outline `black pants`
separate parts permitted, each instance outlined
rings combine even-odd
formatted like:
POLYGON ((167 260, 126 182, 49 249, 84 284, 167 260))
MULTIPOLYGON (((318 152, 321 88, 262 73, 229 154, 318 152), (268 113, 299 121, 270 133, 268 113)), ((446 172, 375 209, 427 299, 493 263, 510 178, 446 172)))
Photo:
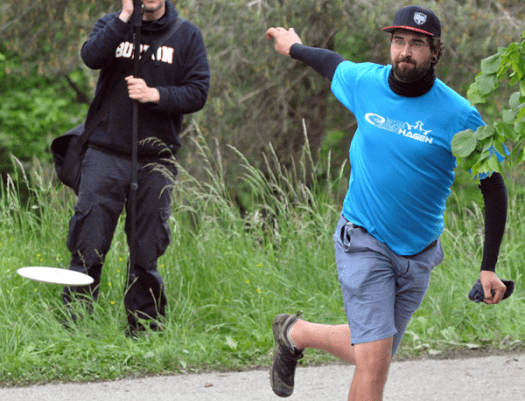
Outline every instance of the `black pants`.
MULTIPOLYGON (((73 216, 70 221, 67 245, 72 254, 70 269, 88 274, 94 279, 94 283, 87 287, 65 287, 63 300, 67 306, 71 300, 71 293, 89 293, 97 300, 102 269, 106 254, 109 250, 119 217, 125 206, 126 210, 125 230, 129 246, 131 205, 128 201, 131 177, 131 161, 108 153, 89 148, 86 153, 82 168, 82 173, 78 199, 73 216)), ((128 270, 126 293, 124 299, 129 324, 132 328, 137 326, 137 317, 155 320, 165 315, 166 297, 162 278, 157 270, 157 259, 166 251, 171 236, 168 221, 170 214, 171 191, 167 186, 170 181, 159 172, 155 172, 139 162, 136 219, 136 258, 133 268, 128 270)))

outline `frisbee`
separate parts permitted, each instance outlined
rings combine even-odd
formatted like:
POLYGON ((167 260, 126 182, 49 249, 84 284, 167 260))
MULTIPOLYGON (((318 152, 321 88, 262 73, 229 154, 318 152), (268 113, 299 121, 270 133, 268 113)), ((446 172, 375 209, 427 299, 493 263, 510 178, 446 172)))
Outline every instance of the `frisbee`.
POLYGON ((93 278, 85 274, 67 269, 50 267, 24 267, 17 270, 17 273, 23 277, 36 281, 53 284, 72 286, 85 286, 93 283, 94 282, 93 278))

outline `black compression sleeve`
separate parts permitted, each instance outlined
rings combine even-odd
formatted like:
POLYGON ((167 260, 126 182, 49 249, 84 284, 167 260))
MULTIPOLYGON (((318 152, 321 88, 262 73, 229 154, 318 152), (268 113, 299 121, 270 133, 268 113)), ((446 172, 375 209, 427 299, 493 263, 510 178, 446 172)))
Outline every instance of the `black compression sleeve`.
POLYGON ((297 43, 290 48, 290 56, 293 58, 303 62, 313 68, 322 75, 326 77, 331 81, 332 80, 338 65, 346 59, 339 54, 330 50, 318 48, 310 47, 297 43))
POLYGON ((494 173, 488 178, 482 179, 479 186, 483 195, 485 206, 485 234, 483 256, 481 270, 495 271, 497 261, 500 247, 506 226, 508 197, 506 186, 502 175, 498 173, 494 173))

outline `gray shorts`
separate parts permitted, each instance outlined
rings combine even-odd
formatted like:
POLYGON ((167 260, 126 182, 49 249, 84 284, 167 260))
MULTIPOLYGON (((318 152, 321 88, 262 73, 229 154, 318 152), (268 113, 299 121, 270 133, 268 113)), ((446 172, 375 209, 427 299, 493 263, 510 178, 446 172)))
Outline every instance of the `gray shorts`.
POLYGON ((352 344, 366 343, 388 338, 393 336, 393 344, 392 355, 396 353, 409 321, 422 302, 428 287, 432 269, 443 261, 444 254, 439 240, 417 255, 411 256, 401 256, 394 253, 386 244, 382 243, 368 233, 365 229, 350 223, 342 216, 338 222, 334 237, 338 275, 342 291, 346 313, 350 327, 352 344))

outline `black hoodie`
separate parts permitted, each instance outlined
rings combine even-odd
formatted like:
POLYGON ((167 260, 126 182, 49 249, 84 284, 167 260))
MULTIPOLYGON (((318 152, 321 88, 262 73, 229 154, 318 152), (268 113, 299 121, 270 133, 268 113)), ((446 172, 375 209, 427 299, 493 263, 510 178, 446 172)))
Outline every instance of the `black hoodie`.
MULTIPOLYGON (((155 87, 160 93, 159 105, 150 103, 139 104, 139 140, 152 137, 160 139, 175 153, 181 146, 179 135, 184 115, 201 110, 205 105, 210 83, 210 75, 206 50, 200 30, 193 24, 186 21, 180 26, 175 35, 166 41, 158 52, 158 60, 150 60, 141 68, 139 77, 143 79, 149 87, 155 87)), ((101 69, 94 99, 89 109, 86 123, 87 127, 98 110, 103 106, 105 115, 89 139, 88 145, 101 150, 131 157, 132 116, 133 103, 129 97, 125 77, 133 75, 133 29, 130 23, 126 24, 119 19, 120 12, 106 15, 98 20, 81 51, 82 60, 90 69, 101 69), (117 91, 112 104, 105 104, 110 91, 117 91)), ((149 22, 144 21, 141 30, 141 44, 149 45, 176 20, 179 14, 171 3, 166 1, 166 14, 158 20, 149 22)), ((148 142, 139 146, 138 152, 140 160, 152 160, 159 156, 160 147, 148 142)))

